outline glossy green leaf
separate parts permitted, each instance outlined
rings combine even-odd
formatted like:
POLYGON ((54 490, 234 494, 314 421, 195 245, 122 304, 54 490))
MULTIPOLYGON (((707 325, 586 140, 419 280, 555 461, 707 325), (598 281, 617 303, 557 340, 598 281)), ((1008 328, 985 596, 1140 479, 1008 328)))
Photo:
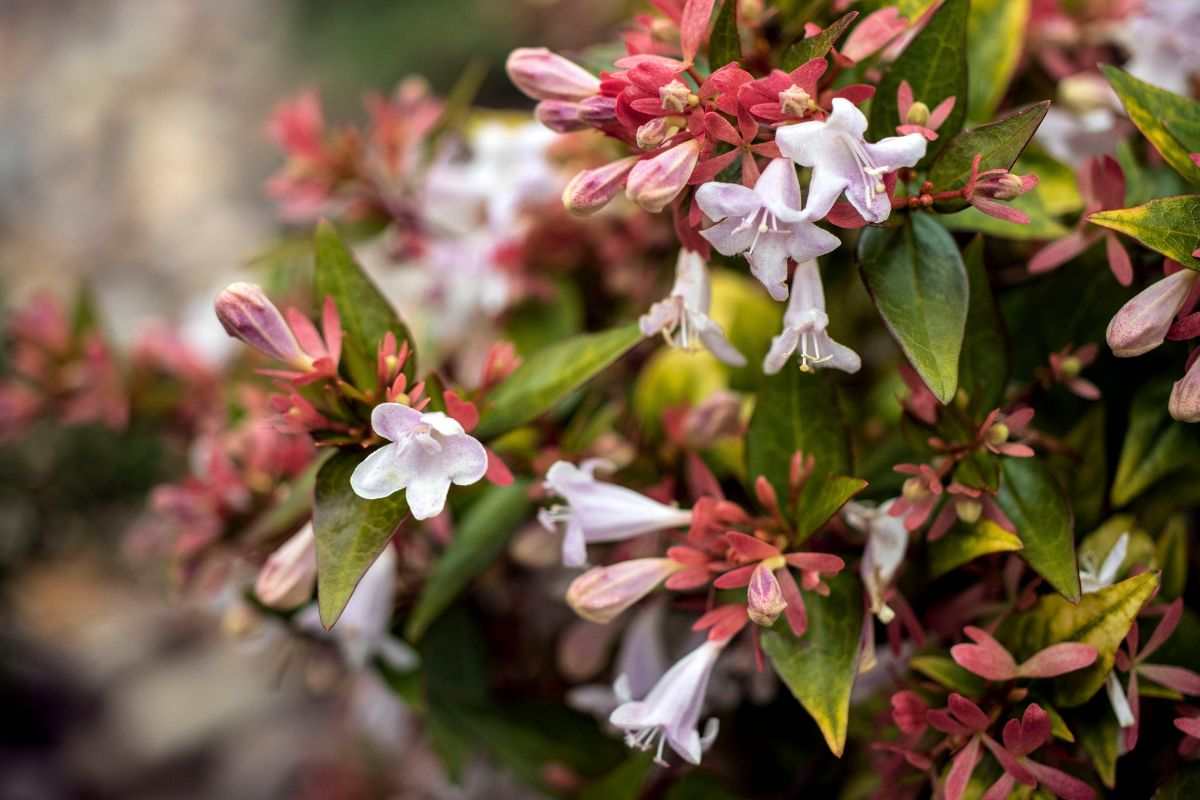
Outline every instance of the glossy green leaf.
POLYGON ((849 26, 859 15, 857 11, 850 11, 831 24, 814 36, 795 41, 784 53, 780 63, 781 69, 789 72, 813 59, 825 57, 849 26))
POLYGON ((1019 538, 989 520, 981 520, 975 524, 970 526, 959 524, 943 537, 929 544, 930 571, 933 577, 938 577, 979 557, 1000 552, 1012 552, 1022 549, 1022 543, 1019 538))
POLYGON ((1077 601, 1081 593, 1074 542, 1074 525, 1072 512, 1064 493, 1046 466, 1037 458, 1003 458, 1001 488, 996 501, 1014 525, 1023 545, 1022 558, 1068 600, 1077 601))
MULTIPOLYGON (((937 192, 963 188, 969 179, 974 158, 981 155, 979 171, 1011 168, 1036 132, 1050 106, 1050 101, 1043 101, 1023 108, 999 120, 960 133, 947 144, 932 164, 928 177, 937 192)), ((964 200, 940 202, 937 210, 945 212, 964 207, 964 200)))
POLYGON ((737 21, 738 0, 723 0, 720 10, 717 15, 709 41, 708 56, 710 69, 714 71, 732 62, 741 61, 741 45, 737 21))
POLYGON ((947 655, 937 654, 914 655, 910 661, 911 668, 918 673, 946 688, 969 697, 981 697, 987 688, 984 680, 962 668, 947 655))
POLYGON ((831 751, 840 757, 845 746, 851 691, 857 674, 859 642, 862 625, 862 587, 855 576, 844 572, 829 581, 831 591, 828 598, 806 592, 805 601, 809 619, 809 627, 804 637, 796 638, 783 621, 762 633, 762 646, 779 676, 818 725, 831 751))
MULTIPOLYGON (((342 344, 342 367, 355 386, 365 390, 373 390, 377 382, 377 349, 387 332, 394 333, 398 344, 410 340, 409 332, 391 305, 362 269, 331 223, 323 221, 317 227, 314 240, 315 254, 314 291, 320 303, 326 296, 333 298, 340 317, 344 336, 342 344)), ((412 381, 416 368, 415 352, 404 365, 404 373, 412 381)))
POLYGON ((1171 386, 1165 380, 1143 386, 1135 396, 1131 408, 1129 422, 1111 491, 1111 503, 1118 508, 1126 505, 1160 480, 1195 464, 1197 449, 1200 444, 1200 432, 1195 427, 1172 419, 1166 409, 1171 386))
POLYGON ((953 96, 957 98, 952 112, 939 129, 939 139, 930 143, 924 163, 929 163, 940 149, 961 130, 966 117, 969 90, 967 52, 968 0, 946 0, 928 22, 887 70, 880 81, 872 103, 870 121, 870 138, 878 139, 896 134, 896 127, 901 123, 898 110, 897 92, 902 80, 907 80, 912 88, 914 99, 924 103, 931 109, 946 98, 953 96))
POLYGON ((1172 600, 1183 595, 1186 585, 1189 563, 1188 519, 1183 515, 1174 515, 1168 522, 1158 540, 1156 548, 1157 561, 1161 568, 1161 595, 1164 600, 1172 600))
POLYGON ((1101 69, 1116 92, 1131 120, 1177 172, 1192 183, 1200 183, 1200 168, 1190 160, 1188 151, 1170 131, 1168 126, 1191 126, 1200 122, 1200 103, 1137 79, 1120 69, 1105 64, 1101 69))
POLYGON ((793 545, 802 542, 818 530, 850 500, 866 488, 868 484, 866 480, 845 476, 832 475, 822 479, 810 478, 799 494, 792 517, 795 525, 795 535, 793 545))
POLYGON ((346 449, 337 452, 321 468, 316 479, 313 521, 316 543, 318 582, 318 603, 322 622, 327 629, 336 622, 362 576, 384 549, 407 514, 407 505, 402 492, 384 499, 368 501, 357 496, 350 487, 350 475, 368 453, 358 449, 346 449))
POLYGON ((967 272, 953 237, 930 215, 916 212, 901 226, 890 228, 866 228, 860 240, 859 251, 862 277, 887 326, 916 370, 941 403, 948 403, 957 390, 959 362, 965 331, 969 293, 967 272))
POLYGON ((969 106, 967 115, 971 121, 984 122, 991 118, 1006 92, 1021 55, 1032 0, 972 0, 968 21, 969 106))
POLYGON ((1077 526, 1084 530, 1099 523, 1103 509, 1107 492, 1108 464, 1105 424, 1106 415, 1104 405, 1096 404, 1063 439, 1070 451, 1051 456, 1050 461, 1063 484, 1067 489, 1077 526))
POLYGON ((1191 269, 1200 270, 1200 260, 1191 256, 1200 244, 1200 195, 1183 195, 1156 199, 1136 207, 1096 212, 1087 217, 1089 222, 1132 236, 1147 247, 1191 269))
POLYGON ((822 484, 828 476, 849 474, 851 457, 848 436, 841 417, 832 376, 827 372, 804 374, 793 364, 787 364, 781 372, 765 380, 746 434, 747 481, 751 482, 761 474, 769 480, 781 501, 788 497, 790 464, 796 450, 815 457, 815 468, 808 484, 822 484))
POLYGON ((489 485, 454 526, 454 535, 447 549, 433 567, 406 625, 406 639, 416 641, 474 577, 484 571, 500 553, 519 523, 528 515, 531 505, 527 481, 516 481, 507 487, 489 485))
POLYGON ((529 358, 489 395, 489 402, 474 433, 478 438, 489 439, 500 435, 539 416, 614 362, 640 341, 643 337, 636 323, 602 332, 580 335, 538 351, 529 358))
POLYGON ((1081 642, 1095 647, 1098 652, 1097 661, 1091 666, 1054 679, 1055 701, 1062 707, 1074 707, 1082 704, 1100 690, 1113 667, 1115 652, 1133 624, 1142 605, 1153 595, 1158 583, 1157 574, 1143 573, 1090 594, 1084 595, 1075 606, 1060 596, 1052 594, 1043 595, 1033 607, 1008 618, 997 631, 997 636, 1021 661, 1049 645, 1064 642, 1081 642))
POLYGON ((968 454, 956 467, 953 474, 953 479, 959 483, 972 488, 981 489, 990 493, 995 493, 999 488, 1001 475, 1000 471, 1002 458, 986 450, 975 450, 968 454))
POLYGON ((983 237, 976 237, 964 252, 964 264, 968 275, 970 296, 959 370, 959 386, 967 395, 968 407, 977 417, 999 406, 1003 397, 1009 369, 1007 344, 1002 320, 996 305, 983 259, 983 237))

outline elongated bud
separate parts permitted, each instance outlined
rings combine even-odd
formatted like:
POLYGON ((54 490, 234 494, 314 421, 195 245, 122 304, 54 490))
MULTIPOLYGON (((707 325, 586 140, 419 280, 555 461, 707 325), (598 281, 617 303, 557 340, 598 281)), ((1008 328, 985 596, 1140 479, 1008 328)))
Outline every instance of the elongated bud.
POLYGON ((1106 339, 1114 354, 1120 357, 1131 357, 1143 354, 1160 345, 1164 340, 1173 319, 1183 305, 1193 285, 1198 273, 1187 269, 1183 269, 1152 284, 1130 300, 1114 315, 1107 328, 1106 339))
POLYGON ((555 100, 545 100, 538 103, 535 109, 535 116, 542 125, 558 133, 568 133, 587 129, 591 126, 582 118, 582 105, 574 102, 555 100))
POLYGON ((566 600, 579 616, 596 623, 607 623, 651 592, 665 579, 684 566, 669 558, 642 558, 617 563, 610 566, 592 568, 576 578, 568 587, 566 600))
POLYGON ((1200 422, 1200 358, 1196 358, 1192 363, 1182 379, 1174 383, 1169 399, 1168 406, 1169 413, 1174 419, 1184 422, 1200 422))
POLYGON ((593 213, 608 204, 624 185, 631 171, 640 162, 637 156, 630 156, 594 169, 581 171, 565 187, 562 197, 563 203, 567 210, 575 214, 584 215, 593 213))
POLYGON ((616 120, 616 98, 595 95, 584 100, 579 103, 581 119, 591 126, 600 126, 616 120))
POLYGON ((675 146, 653 158, 643 160, 636 164, 630 172, 626 186, 626 195, 645 210, 656 213, 666 207, 685 187, 697 164, 701 147, 699 140, 692 139, 675 146))
POLYGON ((507 73, 514 84, 524 93, 534 99, 548 100, 579 101, 598 93, 600 85, 599 79, 581 67, 545 48, 518 48, 509 55, 506 64, 507 73))
POLYGON ((303 351, 292 330, 278 309, 257 285, 237 281, 223 290, 215 301, 216 314, 227 333, 269 356, 303 371, 312 369, 313 360, 303 351))
POLYGON ((755 567, 747 588, 747 616, 756 624, 766 627, 772 626, 787 606, 778 580, 766 561, 762 561, 755 567))
POLYGON ((315 537, 312 525, 308 524, 279 547, 268 559, 259 572, 255 585, 255 593, 260 602, 269 607, 280 609, 292 609, 308 601, 312 594, 316 579, 316 567, 315 537))

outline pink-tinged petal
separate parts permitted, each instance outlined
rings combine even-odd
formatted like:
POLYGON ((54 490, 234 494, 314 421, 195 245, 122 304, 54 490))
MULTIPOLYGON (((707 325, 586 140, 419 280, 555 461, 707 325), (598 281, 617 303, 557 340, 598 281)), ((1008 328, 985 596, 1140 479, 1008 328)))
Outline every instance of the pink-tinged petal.
POLYGON ((969 202, 981 212, 998 219, 1016 224, 1029 224, 1031 218, 1024 212, 1007 204, 979 195, 971 197, 969 202))
POLYGON ((808 621, 805 604, 800 589, 789 570, 777 570, 777 576, 782 593, 787 606, 784 610, 784 615, 793 634, 797 637, 801 637, 806 633, 808 621))
POLYGON ((1173 384, 1168 402, 1168 410, 1172 418, 1182 422, 1195 422, 1200 421, 1200 359, 1195 356, 1200 350, 1194 350, 1189 360, 1189 366, 1183 378, 1173 384))
MULTIPOLYGON (((634 54, 615 60, 614 65, 620 69, 633 71, 640 68, 650 72, 655 76, 654 81, 662 80, 662 76, 666 75, 668 80, 672 76, 684 71, 688 65, 676 59, 654 54, 634 54)), ((651 87, 656 89, 657 85, 651 87)))
POLYGON ((719 589, 726 589, 741 588, 748 585, 756 565, 752 564, 733 569, 721 575, 713 581, 714 586, 719 589))
POLYGON ((778 548, 754 537, 735 531, 731 531, 725 534, 726 543, 742 558, 749 561, 757 561, 780 555, 778 548))
POLYGON ((951 655, 954 661, 965 669, 988 680, 1005 681, 1017 677, 1017 665, 1010 653, 997 641, 981 629, 969 626, 963 632, 977 644, 960 644, 951 648, 951 655))
POLYGON ((933 542, 939 540, 950 530, 957 518, 954 501, 948 501, 939 512, 927 533, 927 537, 928 541, 933 542))
POLYGON ((1131 261, 1128 253, 1115 233, 1105 233, 1106 253, 1111 272, 1122 286, 1129 286, 1133 279, 1133 270, 1131 261))
POLYGON ((1182 667, 1152 664, 1141 664, 1137 668, 1141 675, 1157 683, 1186 695, 1196 696, 1200 694, 1200 674, 1182 667))
POLYGON ((1200 336, 1200 312, 1194 312, 1178 317, 1169 329, 1166 338, 1172 341, 1186 341, 1200 336))
POLYGON ((1179 598, 1169 604, 1158 625, 1140 652, 1140 658, 1145 659, 1149 657, 1161 647, 1173 634, 1181 620, 1183 611, 1183 599, 1179 598))
POLYGON ((926 721, 934 729, 951 736, 964 736, 972 733, 973 731, 953 717, 947 709, 930 709, 926 715, 926 721))
POLYGON ((396 441, 407 435, 412 428, 420 423, 421 413, 406 405, 399 403, 383 403, 376 406, 372 411, 371 417, 372 427, 375 433, 391 441, 396 441))
POLYGON ((840 98, 848 101, 855 105, 860 106, 864 103, 873 98, 875 91, 875 87, 868 84, 851 84, 834 90, 829 93, 829 100, 840 98))
POLYGON ((843 56, 853 61, 858 62, 878 51, 908 27, 908 20, 901 15, 896 7, 888 6, 868 15, 850 32, 840 51, 843 56))
POLYGON ((897 91, 897 103, 901 122, 906 121, 910 110, 914 102, 914 98, 911 86, 907 80, 902 80, 897 91))
POLYGON ((789 553, 785 555, 786 562, 791 566, 802 570, 831 575, 839 573, 845 565, 841 558, 829 554, 817 553, 789 553))
POLYGON ((455 391, 447 391, 444 395, 447 414, 460 423, 463 429, 468 432, 474 429, 479 420, 479 413, 474 403, 459 398, 455 391))
POLYGON ((1189 158, 1198 166, 1200 166, 1200 153, 1193 153, 1189 154, 1189 158))
POLYGON ((1043 745, 1051 737, 1051 722, 1048 714, 1037 704, 1032 704, 1026 708, 1021 721, 1021 741, 1017 751, 1024 755, 1033 752, 1043 745))
POLYGON ((512 484, 514 480, 513 474, 509 468, 501 458, 493 451, 489 448, 485 448, 487 460, 487 470, 484 476, 491 483, 498 486, 508 486, 512 484))
POLYGON ((323 302, 322 325, 327 356, 336 367, 340 360, 343 331, 339 314, 335 303, 332 297, 327 296, 323 302))
POLYGON ((1066 383, 1068 389, 1081 398, 1089 400, 1098 400, 1101 396, 1101 392, 1097 386, 1088 380, 1081 378, 1074 378, 1066 383))
POLYGON ((1030 771, 1026 769, 1019 759, 988 736, 984 736, 983 742, 996 759, 1003 767, 1007 773, 1013 776, 1016 781, 1028 786, 1036 786, 1036 779, 1030 771))
POLYGON ((928 127, 935 129, 939 128, 949 116, 956 104, 956 97, 952 96, 941 101, 931 112, 928 123, 928 127))
POLYGON ((1050 243, 1038 251, 1030 260, 1028 266, 1029 273, 1038 274, 1050 271, 1079 256, 1094 242, 1096 237, 1092 234, 1086 234, 1080 231, 1075 231, 1067 236, 1050 243))
POLYGON ((1125 178, 1119 163, 1112 156, 1104 155, 1092 159, 1089 165, 1090 187, 1094 199, 1102 209, 1116 209, 1124 206, 1125 190, 1125 178))
POLYGON ((1025 458, 1034 456, 1035 452, 1030 446, 1020 443, 1010 442, 995 446, 995 450, 1001 454, 1012 457, 1025 458))
POLYGON ((1176 728, 1191 737, 1200 738, 1200 717, 1184 717, 1177 718, 1172 722, 1176 728))
POLYGON ((1051 678, 1089 666, 1094 663, 1099 654, 1096 648, 1085 644, 1069 642, 1050 646, 1036 653, 1017 668, 1018 676, 1030 678, 1051 678))
POLYGON ((685 61, 689 64, 693 62, 701 44, 706 36, 709 22, 714 4, 714 0, 687 0, 684 6, 680 23, 680 38, 681 48, 685 61))
POLYGON ((700 617, 692 626, 692 630, 698 631, 707 629, 709 641, 727 641, 743 629, 749 622, 744 604, 726 604, 715 608, 700 617))
POLYGON ((1025 764, 1037 779, 1038 783, 1062 800, 1095 800, 1096 796, 1095 791, 1085 782, 1065 772, 1049 766, 1028 760, 1025 764))
POLYGON ((970 729, 976 731, 984 731, 988 726, 989 720, 986 714, 971 700, 957 693, 951 693, 948 698, 948 708, 956 718, 970 729))
POLYGON ((1137 671, 1133 671, 1130 676, 1127 694, 1127 700, 1133 716, 1133 725, 1123 728, 1122 733, 1124 752, 1130 752, 1135 748, 1138 740, 1140 727, 1140 698, 1137 671))
POLYGON ((893 694, 890 701, 893 719, 899 729, 905 734, 918 734, 924 730, 927 724, 926 717, 928 706, 920 695, 908 690, 903 690, 893 694))
POLYGON ((1020 434, 1031 422, 1035 415, 1035 409, 1030 406, 1022 406, 1005 415, 1005 423, 1011 432, 1015 434, 1020 434))
POLYGON ((826 221, 838 227, 846 229, 856 229, 868 225, 867 221, 848 202, 837 202, 830 209, 825 217, 826 221))
POLYGON ((1011 775, 1006 772, 992 784, 984 794, 980 800, 1007 800, 1015 787, 1016 781, 1011 775))
POLYGON ((979 759, 980 742, 979 737, 972 737, 968 744, 955 755, 947 775, 944 790, 946 800, 961 800, 966 790, 979 759))
POLYGON ((742 150, 734 149, 720 155, 699 162, 688 181, 690 184, 697 185, 711 181, 742 155, 742 150))
POLYGON ((320 358, 329 356, 326 351, 325 344, 316 327, 308 317, 293 308, 289 308, 285 313, 288 323, 304 351, 314 358, 320 358))
POLYGON ((668 578, 665 585, 668 589, 675 591, 687 591, 707 585, 710 581, 711 575, 705 567, 686 567, 668 578))

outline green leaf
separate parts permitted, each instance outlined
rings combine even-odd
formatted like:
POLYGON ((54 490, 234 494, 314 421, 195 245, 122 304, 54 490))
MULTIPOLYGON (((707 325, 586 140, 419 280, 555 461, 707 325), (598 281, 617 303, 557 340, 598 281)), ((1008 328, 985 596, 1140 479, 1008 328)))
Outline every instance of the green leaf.
MULTIPOLYGON (((1050 101, 1043 101, 1023 108, 997 121, 959 133, 944 148, 933 163, 928 177, 937 191, 948 191, 966 186, 970 176, 972 164, 977 155, 982 156, 979 167, 980 172, 992 169, 1008 169, 1013 166, 1041 123, 1050 106, 1050 101)), ((937 207, 939 211, 945 212, 964 207, 966 201, 960 200, 940 202, 937 207)))
POLYGON ((1162 569, 1161 580, 1161 594, 1165 600, 1172 600, 1183 595, 1186 585, 1188 570, 1188 523, 1185 515, 1175 515, 1170 518, 1157 543, 1156 552, 1158 562, 1162 569))
POLYGON ((996 501, 1014 525, 1023 544, 1022 558, 1068 600, 1076 602, 1081 594, 1074 540, 1072 511, 1062 490, 1046 466, 1037 457, 1023 458, 1003 458, 1001 488, 996 501))
POLYGON ((866 488, 868 484, 867 480, 851 477, 834 475, 820 480, 810 478, 798 496, 793 517, 796 531, 793 545, 802 542, 818 530, 841 509, 843 505, 866 488))
POLYGON ((966 392, 969 409, 978 416, 999 406, 1003 398, 1009 370, 1007 344, 1003 324, 992 293, 988 274, 983 261, 983 237, 976 237, 964 252, 964 264, 968 275, 970 296, 959 368, 959 387, 966 392))
POLYGON ((836 391, 829 373, 804 374, 791 363, 779 373, 766 379, 758 397, 746 436, 747 483, 752 483, 760 474, 769 480, 782 502, 788 497, 790 464, 796 450, 815 458, 814 474, 808 480, 809 485, 823 483, 829 476, 849 474, 851 460, 849 439, 838 408, 836 391))
POLYGON ((1188 151, 1170 131, 1168 126, 1185 127, 1189 128, 1200 123, 1200 103, 1142 81, 1113 66, 1103 65, 1101 69, 1116 92, 1134 124, 1181 176, 1194 183, 1200 183, 1200 168, 1190 160, 1188 151))
POLYGON ((987 450, 975 450, 968 454, 956 467, 953 474, 954 480, 968 487, 981 489, 990 493, 994 493, 999 489, 1001 473, 1001 458, 987 450))
POLYGON ((972 0, 968 21, 969 106, 967 115, 971 121, 982 122, 990 119, 1006 92, 1020 57, 1032 0, 972 0))
POLYGON ((641 795, 641 789, 653 767, 652 754, 634 751, 622 764, 599 780, 586 787, 578 796, 578 800, 637 800, 641 795))
POLYGON ((737 22, 737 0, 724 0, 718 14, 709 40, 708 55, 710 69, 714 71, 732 62, 741 61, 741 45, 737 22))
POLYGON ((1116 779, 1116 762, 1119 755, 1120 728, 1107 697, 1098 696, 1071 715, 1079 735, 1080 744, 1091 762, 1103 785, 1111 789, 1115 787, 1116 779))
POLYGON ((969 91, 968 85, 967 37, 969 0, 946 0, 923 29, 904 50, 880 80, 872 103, 870 121, 870 137, 875 140, 895 134, 895 129, 901 122, 898 109, 897 92, 902 80, 907 80, 912 88, 914 99, 924 103, 931 109, 948 97, 956 96, 956 103, 951 113, 939 129, 939 138, 930 144, 923 163, 928 164, 949 139, 959 132, 966 117, 969 91))
POLYGON ((1087 218, 1089 222, 1132 236, 1147 247, 1191 269, 1200 270, 1200 260, 1191 256, 1200 244, 1200 195, 1183 195, 1156 199, 1136 207, 1095 212, 1087 218))
POLYGON ((1008 646, 1018 660, 1026 659, 1038 651, 1053 644, 1065 642, 1080 642, 1096 647, 1098 659, 1092 666, 1065 675, 1055 680, 1056 703, 1064 708, 1082 705, 1101 688, 1113 666, 1116 650, 1132 626, 1141 607, 1153 594, 1159 580, 1155 573, 1143 573, 1082 597, 1075 606, 1060 596, 1052 594, 1043 595, 1034 606, 1007 619, 997 631, 997 638, 1008 646))
POLYGON ((1193 800, 1200 795, 1200 765, 1191 764, 1182 767, 1162 784, 1154 795, 1154 800, 1193 800))
POLYGON ((887 326, 924 382, 943 404, 949 402, 957 390, 959 359, 965 333, 969 290, 967 273, 957 246, 950 234, 927 213, 911 214, 905 224, 892 228, 868 228, 863 231, 859 248, 862 277, 887 326))
MULTIPOLYGON (((387 332, 394 333, 398 344, 411 340, 409 332, 391 305, 358 264, 332 224, 323 220, 317 227, 314 240, 315 256, 314 290, 319 304, 326 297, 332 297, 340 317, 344 336, 342 344, 342 365, 354 386, 367 391, 374 390, 377 382, 377 349, 387 332)), ((404 366, 404 373, 411 382, 415 373, 417 359, 413 353, 404 366)))
POLYGON ((825 57, 848 27, 859 15, 857 11, 850 11, 814 36, 798 40, 788 47, 781 59, 780 68, 789 72, 813 59, 825 57))
POLYGON ((448 548, 433 567, 405 628, 406 639, 417 641, 434 620, 446 609, 473 578, 485 570, 501 551, 518 524, 527 516, 531 506, 528 481, 517 481, 508 486, 489 485, 454 526, 454 536, 448 548))
POLYGON ((358 497, 350 487, 351 472, 368 454, 358 449, 346 449, 337 452, 321 467, 316 479, 313 521, 316 543, 318 582, 318 602, 321 621, 329 629, 338 619, 360 579, 386 546, 408 512, 403 492, 384 499, 369 501, 358 497))
POLYGON ((1096 404, 1065 437, 1064 442, 1070 449, 1062 454, 1051 456, 1050 461, 1063 484, 1067 489, 1077 526, 1086 529, 1098 523, 1103 514, 1108 475, 1105 423, 1105 407, 1101 404, 1096 404))
POLYGON ((474 434, 481 439, 494 438, 532 420, 549 409, 618 359, 643 338, 635 323, 599 333, 583 334, 543 349, 531 356, 491 393, 489 403, 474 434))
POLYGON ((969 697, 981 697, 987 688, 984 680, 961 667, 949 657, 941 654, 926 654, 911 657, 910 665, 913 670, 946 688, 969 697))
POLYGON ((1022 542, 1018 537, 989 520, 982 520, 971 526, 958 524, 945 536, 929 544, 929 552, 931 576, 936 578, 979 557, 995 553, 1019 551, 1022 547, 1022 542))
POLYGON ((1162 479, 1195 464, 1198 441, 1198 432, 1195 427, 1171 419, 1167 408, 1170 386, 1165 380, 1144 385, 1135 395, 1130 412, 1130 418, 1111 491, 1111 503, 1118 508, 1123 507, 1162 479))
POLYGON ((859 641, 862 625, 862 587, 853 575, 844 572, 829 581, 831 592, 827 598, 809 592, 805 598, 809 619, 809 627, 804 637, 796 638, 785 623, 779 622, 774 628, 762 632, 762 646, 779 676, 818 725, 831 751, 840 758, 845 745, 851 692, 857 672, 859 641))

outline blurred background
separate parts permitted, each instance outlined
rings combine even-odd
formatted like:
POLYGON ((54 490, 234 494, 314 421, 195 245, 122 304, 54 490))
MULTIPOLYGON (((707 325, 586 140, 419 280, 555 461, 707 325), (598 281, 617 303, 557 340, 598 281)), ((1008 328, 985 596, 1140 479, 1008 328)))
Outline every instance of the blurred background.
MULTIPOLYGON (((182 325, 188 340, 218 354, 228 343, 211 312, 211 298, 279 233, 262 181, 280 165, 263 123, 276 101, 307 87, 320 89, 331 119, 358 119, 365 91, 387 92, 403 75, 421 74, 444 94, 472 61, 488 68, 477 102, 496 108, 526 107, 503 73, 503 58, 515 45, 540 44, 567 51, 602 39, 628 9, 621 0, 255 0, 4 0, 0 7, 0 303, 8 308, 44 288, 67 298, 83 280, 91 287, 105 325, 117 343, 127 344, 156 320, 182 325)), ((137 509, 115 502, 110 516, 73 517, 50 495, 0 495, 0 798, 374 797, 376 764, 343 756, 355 747, 349 716, 377 720, 389 765, 410 777, 391 797, 519 797, 499 776, 469 774, 457 787, 441 781, 431 755, 405 741, 402 721, 386 719, 390 706, 373 698, 371 686, 319 691, 340 681, 333 658, 280 651, 269 642, 232 640, 217 629, 237 622, 173 599, 162 576, 133 575, 116 552, 116 535, 137 509), (26 541, 31 519, 38 530, 36 547, 26 541), (303 658, 302 680, 288 664, 303 658)), ((132 448, 119 468, 86 480, 97 494, 113 483, 139 498, 157 457, 132 448)), ((87 443, 81 449, 52 453, 33 466, 0 458, 0 484, 11 471, 56 471, 56 459, 71 459, 87 473, 87 443)))

